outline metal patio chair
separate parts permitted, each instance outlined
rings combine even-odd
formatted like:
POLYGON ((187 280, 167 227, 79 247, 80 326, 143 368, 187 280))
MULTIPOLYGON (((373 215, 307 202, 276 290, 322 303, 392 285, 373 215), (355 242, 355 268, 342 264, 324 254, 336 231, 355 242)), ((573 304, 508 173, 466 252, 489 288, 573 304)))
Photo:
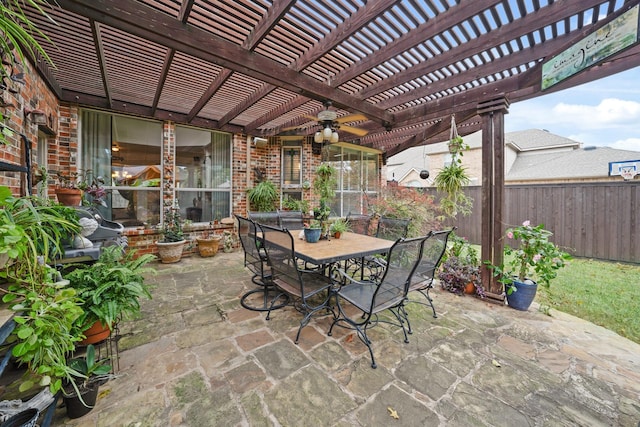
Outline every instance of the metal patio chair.
POLYGON ((248 291, 241 297, 240 302, 244 308, 255 311, 269 311, 283 307, 288 304, 289 298, 276 290, 273 284, 271 270, 268 265, 268 261, 266 253, 262 244, 258 238, 258 227, 255 222, 247 218, 235 214, 238 224, 238 234, 244 253, 244 264, 253 274, 252 281, 259 288, 248 291))
MULTIPOLYGON (((287 295, 291 298, 296 309, 304 316, 301 322, 294 342, 298 343, 302 329, 307 325, 313 316, 323 311, 334 313, 329 304, 329 300, 331 296, 330 290, 332 286, 331 279, 317 270, 310 270, 304 269, 301 263, 297 262, 295 255, 294 239, 289 231, 264 225, 260 227, 262 231, 262 237, 272 275, 273 284, 282 294, 287 295)), ((270 311, 265 319, 270 320, 270 311)))
POLYGON ((370 215, 357 214, 353 214, 349 212, 346 218, 348 222, 350 228, 352 232, 365 235, 369 235, 369 229, 372 219, 370 215))
POLYGON ((405 238, 407 235, 410 219, 404 219, 392 218, 381 216, 378 220, 377 228, 375 236, 384 239, 394 241, 401 238, 405 238))
POLYGON ((283 228, 289 230, 300 230, 304 228, 303 223, 303 211, 294 211, 278 210, 279 224, 280 228, 283 228))
POLYGON ((429 295, 429 291, 433 288, 433 282, 435 273, 439 266, 447 246, 448 239, 451 233, 455 228, 448 230, 438 231, 429 233, 424 243, 421 260, 418 264, 409 286, 408 292, 418 292, 426 298, 427 303, 416 300, 408 300, 405 302, 413 302, 425 305, 430 305, 432 309, 434 318, 437 318, 436 312, 432 299, 429 295))
POLYGON ((342 285, 335 291, 338 315, 334 320, 328 332, 330 337, 335 325, 355 330, 359 339, 367 346, 372 360, 372 369, 377 367, 371 345, 372 343, 368 335, 368 330, 380 323, 386 323, 403 328, 405 344, 409 342, 407 335, 411 330, 403 308, 403 304, 406 298, 409 284, 419 261, 421 257, 424 237, 409 239, 399 239, 391 248, 386 257, 386 267, 382 276, 378 279, 358 281, 345 272, 341 271, 342 285), (352 305, 360 311, 350 311, 355 314, 350 316, 345 306, 346 302, 352 305), (388 310, 394 317, 380 317, 381 313, 388 310))
POLYGON ((262 212, 256 211, 252 211, 254 212, 249 212, 248 218, 260 225, 267 225, 276 227, 281 228, 280 222, 280 218, 277 211, 262 212))

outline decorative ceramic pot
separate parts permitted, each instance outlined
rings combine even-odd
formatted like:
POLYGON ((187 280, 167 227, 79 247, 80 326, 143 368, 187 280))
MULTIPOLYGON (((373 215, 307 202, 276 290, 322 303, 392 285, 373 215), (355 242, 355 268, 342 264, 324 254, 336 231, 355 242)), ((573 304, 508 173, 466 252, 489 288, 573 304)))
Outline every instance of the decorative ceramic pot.
POLYGON ((219 244, 222 239, 222 236, 216 236, 209 238, 197 238, 198 249, 201 257, 211 257, 216 255, 219 249, 219 244))
POLYGON ((58 201, 62 204, 66 206, 80 206, 82 199, 82 190, 78 189, 64 188, 59 188, 55 190, 58 201))
POLYGON ((507 292, 506 298, 509 306, 515 309, 523 311, 528 310, 535 297, 538 286, 536 282, 529 280, 526 282, 521 282, 514 280, 509 286, 514 288, 511 293, 507 292))
POLYGON ((186 242, 185 239, 177 242, 156 242, 158 250, 158 254, 160 258, 162 263, 174 263, 179 262, 182 256, 183 249, 186 242))
POLYGON ((319 241, 322 232, 322 228, 305 228, 304 231, 305 236, 305 240, 310 243, 315 243, 319 241))

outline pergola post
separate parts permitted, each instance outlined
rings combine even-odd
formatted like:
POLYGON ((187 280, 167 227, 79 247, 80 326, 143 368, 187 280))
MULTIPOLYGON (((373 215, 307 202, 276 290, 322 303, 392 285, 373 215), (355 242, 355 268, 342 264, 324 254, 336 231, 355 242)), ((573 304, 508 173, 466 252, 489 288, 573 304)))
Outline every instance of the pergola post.
MULTIPOLYGON (((504 115, 508 113, 509 102, 503 94, 492 99, 478 104, 477 110, 482 122, 482 190, 481 205, 482 209, 481 260, 490 262, 495 265, 500 265, 503 260, 503 252, 504 244, 501 239, 503 230, 503 214, 505 206, 504 191, 504 169, 505 165, 504 152, 505 148, 504 137, 504 115)), ((482 282, 486 295, 490 298, 503 301, 502 286, 493 275, 491 270, 483 264, 481 268, 482 282)))

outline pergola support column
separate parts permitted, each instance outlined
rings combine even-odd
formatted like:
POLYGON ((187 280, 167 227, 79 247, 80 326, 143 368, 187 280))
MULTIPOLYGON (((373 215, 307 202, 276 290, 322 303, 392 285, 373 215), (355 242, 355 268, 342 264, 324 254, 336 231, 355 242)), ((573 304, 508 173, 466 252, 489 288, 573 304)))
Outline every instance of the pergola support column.
MULTIPOLYGON (((492 99, 478 104, 477 110, 482 122, 482 217, 481 260, 490 262, 495 265, 502 265, 504 243, 501 239, 503 231, 503 222, 505 205, 504 192, 505 145, 504 138, 504 115, 508 113, 509 102, 503 94, 492 99)), ((498 282, 489 268, 483 264, 481 268, 482 282, 487 297, 502 301, 504 298, 502 290, 502 284, 498 282)))

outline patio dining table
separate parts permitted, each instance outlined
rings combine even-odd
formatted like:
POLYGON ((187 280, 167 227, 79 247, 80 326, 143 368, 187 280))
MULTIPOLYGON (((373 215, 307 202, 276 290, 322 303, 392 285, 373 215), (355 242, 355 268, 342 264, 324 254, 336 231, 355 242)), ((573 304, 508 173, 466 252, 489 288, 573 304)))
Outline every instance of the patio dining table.
POLYGON ((294 245, 295 254, 297 258, 306 262, 326 268, 330 267, 340 262, 355 259, 359 259, 373 255, 387 253, 394 243, 393 241, 383 239, 351 232, 346 232, 338 239, 320 240, 315 243, 310 243, 302 239, 296 239, 294 245))

